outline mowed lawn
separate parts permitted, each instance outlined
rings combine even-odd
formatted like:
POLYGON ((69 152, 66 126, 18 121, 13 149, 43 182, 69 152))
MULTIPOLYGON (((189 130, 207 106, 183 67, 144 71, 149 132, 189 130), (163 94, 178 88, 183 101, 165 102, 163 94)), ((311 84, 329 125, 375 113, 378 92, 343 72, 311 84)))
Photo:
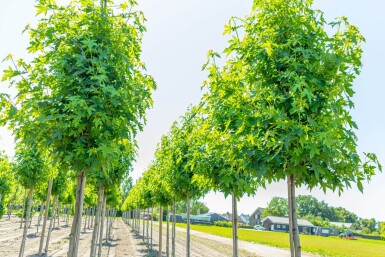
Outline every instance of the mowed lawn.
MULTIPOLYGON (((316 253, 325 256, 348 257, 385 257, 385 241, 370 240, 364 239, 351 240, 341 239, 337 237, 325 237, 306 235, 301 235, 300 237, 302 249, 307 252, 316 253)), ((238 238, 241 240, 260 243, 283 248, 289 248, 289 238, 288 233, 275 232, 248 230, 250 229, 239 229, 238 238)), ((231 238, 232 236, 232 229, 223 227, 198 225, 191 225, 191 229, 216 235, 231 238)), ((177 226, 185 228, 187 225, 178 223, 177 226)))

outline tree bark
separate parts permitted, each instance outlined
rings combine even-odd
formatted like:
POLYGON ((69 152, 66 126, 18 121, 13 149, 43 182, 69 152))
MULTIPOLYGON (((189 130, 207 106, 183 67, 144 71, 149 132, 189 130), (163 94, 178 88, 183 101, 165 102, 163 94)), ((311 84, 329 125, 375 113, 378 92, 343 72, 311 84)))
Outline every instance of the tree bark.
POLYGON ((148 249, 150 247, 149 242, 149 225, 150 219, 149 208, 147 208, 147 224, 146 231, 147 245, 148 249))
POLYGON ((60 230, 60 199, 58 195, 57 204, 57 219, 58 227, 60 230))
POLYGON ((102 251, 103 234, 104 225, 104 221, 106 208, 106 195, 104 195, 103 204, 102 214, 101 219, 101 224, 100 229, 99 242, 98 253, 98 257, 101 257, 102 251))
POLYGON ((145 240, 145 209, 143 209, 143 214, 142 218, 143 222, 142 220, 143 223, 142 225, 143 239, 143 243, 145 240))
POLYGON ((158 257, 162 257, 162 223, 163 217, 162 206, 160 206, 159 213, 159 244, 158 257))
POLYGON ((36 234, 37 232, 38 234, 39 227, 41 222, 44 206, 44 202, 45 201, 41 200, 40 211, 38 219, 37 230, 36 234))
POLYGON ((232 219, 232 223, 233 241, 233 257, 237 257, 238 255, 238 235, 237 231, 238 227, 237 228, 238 223, 237 210, 237 200, 234 193, 233 192, 232 199, 232 219))
MULTIPOLYGON (((151 241, 150 247, 151 251, 153 248, 153 216, 152 218, 153 214, 152 216, 153 213, 151 213, 151 238, 150 243, 151 241)), ((152 208, 152 212, 154 210, 153 206, 152 208)))
MULTIPOLYGON (((26 195, 27 190, 25 188, 24 195, 22 210, 22 214, 20 224, 20 230, 22 227, 24 216, 25 209, 26 195)), ((26 222, 28 218, 26 216, 25 221, 26 219, 25 223, 26 222)))
POLYGON ((186 257, 190 257, 190 199, 191 198, 187 197, 187 228, 186 245, 186 257))
POLYGON ((38 255, 40 256, 42 255, 44 240, 45 233, 47 220, 48 216, 49 209, 50 203, 50 198, 52 189, 53 179, 51 179, 49 180, 48 189, 46 203, 45 208, 43 224, 41 235, 38 255))
POLYGON ((104 195, 104 189, 103 187, 99 187, 98 199, 98 203, 95 214, 95 220, 93 233, 92 237, 91 246, 90 257, 94 257, 96 253, 96 245, 98 241, 99 229, 100 217, 102 206, 104 195))
POLYGON ((69 238, 69 249, 67 255, 67 257, 77 257, 78 253, 79 242, 81 226, 82 214, 84 198, 84 192, 86 180, 85 172, 81 170, 78 174, 77 179, 76 196, 76 200, 74 218, 72 223, 71 232, 69 238))
POLYGON ((295 178, 292 174, 288 178, 288 189, 289 217, 290 239, 291 252, 291 256, 294 257, 301 257, 301 248, 299 234, 297 219, 296 205, 295 194, 295 178))
POLYGON ((170 254, 169 249, 169 240, 170 242, 169 237, 169 207, 167 204, 166 209, 166 214, 167 212, 166 221, 166 256, 169 257, 170 254))
POLYGON ((55 196, 53 201, 52 212, 52 213, 50 221, 49 229, 48 230, 46 243, 44 253, 45 251, 45 255, 47 255, 48 251, 50 238, 53 228, 52 224, 55 223, 55 216, 57 208, 58 202, 58 196, 55 196))
POLYGON ((27 222, 29 215, 30 217, 32 203, 34 188, 34 186, 31 186, 29 192, 29 199, 28 203, 26 216, 26 220, 24 224, 24 228, 22 240, 21 247, 19 253, 19 257, 23 257, 24 253, 25 246, 28 229, 28 222, 27 222))
POLYGON ((175 254, 176 254, 175 249, 176 232, 176 201, 174 197, 173 204, 173 216, 172 233, 172 257, 176 257, 175 254))

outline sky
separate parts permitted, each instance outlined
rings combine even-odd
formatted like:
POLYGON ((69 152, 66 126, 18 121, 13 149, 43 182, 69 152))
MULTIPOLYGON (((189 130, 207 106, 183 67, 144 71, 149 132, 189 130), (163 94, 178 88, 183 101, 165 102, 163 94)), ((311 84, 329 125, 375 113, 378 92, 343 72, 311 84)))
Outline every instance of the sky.
MULTIPOLYGON (((195 0, 191 1, 179 0, 138 0, 138 9, 142 10, 147 20, 146 24, 147 30, 144 36, 142 50, 142 59, 146 64, 148 73, 153 76, 157 84, 157 90, 153 93, 154 106, 147 114, 147 123, 143 131, 138 134, 138 155, 132 175, 135 181, 146 169, 153 158, 155 149, 162 135, 167 133, 173 121, 185 113, 188 106, 198 103, 202 95, 201 85, 208 74, 200 69, 206 61, 206 53, 211 49, 220 52, 225 48, 227 38, 222 36, 223 27, 232 16, 244 17, 251 9, 252 0, 195 0)), ((385 119, 383 113, 385 109, 383 78, 385 70, 385 32, 385 18, 383 14, 385 2, 381 0, 314 0, 314 7, 323 10, 328 21, 340 15, 348 17, 351 23, 358 26, 365 38, 362 73, 354 82, 355 95, 353 99, 355 106, 352 115, 359 128, 357 132, 359 152, 371 152, 376 153, 381 163, 385 165, 385 119)), ((356 187, 345 191, 341 196, 330 191, 324 192, 320 190, 310 191, 303 187, 297 189, 297 194, 309 194, 334 206, 341 206, 363 217, 385 221, 385 201, 381 200, 385 195, 385 173, 377 173, 370 182, 364 184, 364 193, 360 193, 356 187)), ((18 57, 28 58, 26 51, 28 36, 21 33, 27 23, 36 24, 34 1, 26 0, 0 0, 0 56, 1 60, 11 53, 18 57)), ((265 189, 258 189, 254 197, 243 197, 238 204, 239 213, 251 214, 257 207, 265 207, 272 197, 277 196, 287 197, 286 181, 269 184, 265 189)), ((213 211, 223 213, 231 210, 231 198, 225 199, 222 193, 210 193, 201 200, 213 211)), ((4 128, 0 128, 0 150, 5 150, 11 157, 13 154, 13 140, 11 132, 4 128)), ((7 84, 3 82, 0 85, 1 91, 15 92, 11 89, 7 89, 7 84)), ((0 76, 8 64, 0 63, 0 76)))

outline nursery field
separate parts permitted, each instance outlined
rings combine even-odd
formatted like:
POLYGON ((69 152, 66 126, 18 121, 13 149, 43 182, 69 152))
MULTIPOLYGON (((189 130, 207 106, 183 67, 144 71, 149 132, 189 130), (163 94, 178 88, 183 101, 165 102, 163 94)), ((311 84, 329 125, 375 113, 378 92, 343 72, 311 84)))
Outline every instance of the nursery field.
MULTIPOLYGON (((301 235, 300 237, 302 248, 304 251, 325 256, 348 257, 385 257, 385 241, 380 241, 363 239, 351 240, 340 239, 337 237, 319 237, 308 235, 301 235)), ((239 240, 241 240, 263 244, 274 246, 281 248, 289 248, 289 238, 287 233, 260 231, 245 229, 240 229, 238 233, 239 240)), ((203 232, 228 238, 232 238, 232 229, 223 227, 195 225, 191 225, 192 230, 203 232)), ((178 227, 185 228, 185 224, 178 224, 178 227)))

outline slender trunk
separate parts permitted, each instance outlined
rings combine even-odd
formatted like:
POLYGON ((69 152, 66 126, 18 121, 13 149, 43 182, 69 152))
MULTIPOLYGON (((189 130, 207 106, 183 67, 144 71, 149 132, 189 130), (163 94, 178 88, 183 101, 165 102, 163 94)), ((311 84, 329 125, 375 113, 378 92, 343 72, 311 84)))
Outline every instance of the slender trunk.
MULTIPOLYGON (((152 212, 151 215, 151 229, 150 229, 151 231, 150 235, 151 233, 150 248, 152 251, 153 247, 153 221, 152 212)), ((155 210, 153 208, 152 206, 152 210, 155 210)))
POLYGON ((84 197, 84 192, 86 180, 85 172, 81 170, 78 174, 77 179, 76 198, 75 211, 70 234, 69 239, 69 249, 67 255, 67 257, 77 257, 78 253, 79 242, 81 226, 82 214, 83 205, 84 197))
POLYGON ((106 239, 106 243, 108 243, 108 238, 109 230, 111 222, 111 209, 108 209, 106 212, 107 215, 106 220, 106 236, 105 234, 106 239))
POLYGON ((175 254, 176 254, 175 252, 175 248, 176 232, 176 202, 175 197, 173 203, 173 208, 172 213, 173 211, 173 216, 172 233, 172 257, 176 257, 175 254))
POLYGON ((58 195, 57 206, 58 204, 57 209, 57 218, 58 228, 60 228, 60 199, 58 195))
POLYGON ((101 220, 100 233, 99 240, 98 257, 101 257, 102 251, 103 234, 104 224, 105 213, 106 207, 106 195, 104 195, 103 204, 102 215, 101 220))
MULTIPOLYGON (((22 214, 20 224, 20 230, 22 227, 23 221, 25 214, 24 216, 25 209, 26 195, 27 191, 25 188, 24 195, 22 210, 22 214)), ((27 217, 25 217, 26 219, 24 220, 27 220, 27 217)))
POLYGON ((289 221, 289 231, 290 249, 290 256, 293 257, 295 256, 295 250, 293 236, 293 227, 292 209, 292 203, 291 198, 292 193, 291 186, 290 178, 288 176, 287 184, 288 182, 288 205, 289 211, 288 209, 289 221))
POLYGON ((52 212, 51 216, 50 223, 47 235, 46 243, 44 251, 46 256, 47 256, 48 252, 50 237, 53 229, 53 225, 55 222, 55 214, 57 209, 58 201, 58 196, 55 196, 53 201, 52 212))
POLYGON ((187 228, 186 245, 186 257, 190 257, 190 199, 191 198, 187 197, 187 228))
POLYGON ((83 231, 86 232, 87 220, 87 218, 89 214, 89 210, 87 207, 85 210, 85 218, 84 222, 83 231))
POLYGON ((38 232, 38 230, 41 222, 44 206, 44 202, 45 201, 41 200, 40 211, 38 219, 37 230, 37 234, 38 232))
POLYGON ((288 188, 289 210, 289 228, 291 223, 290 233, 291 235, 291 248, 294 248, 294 250, 291 249, 291 253, 292 255, 294 251, 294 256, 297 257, 301 257, 301 248, 299 234, 297 219, 296 207, 295 192, 295 177, 291 174, 288 178, 288 188))
POLYGON ((160 206, 159 215, 159 246, 158 257, 162 257, 162 221, 163 219, 162 206, 160 206))
POLYGON ((170 254, 169 249, 169 240, 170 242, 169 237, 169 207, 167 204, 166 209, 166 214, 167 212, 166 221, 166 256, 169 257, 170 254))
POLYGON ((103 187, 99 187, 98 199, 98 203, 95 214, 95 221, 93 233, 92 237, 91 246, 90 257, 94 257, 96 253, 96 246, 98 238, 99 227, 100 217, 102 206, 103 199, 104 195, 104 189, 103 187))
POLYGON ((237 226, 238 222, 237 215, 237 200, 234 193, 233 192, 232 199, 232 219, 232 223, 233 241, 233 257, 237 257, 238 255, 238 241, 237 226))
POLYGON ((40 256, 42 255, 44 240, 45 233, 47 220, 48 216, 49 209, 50 203, 50 198, 52 189, 52 185, 53 181, 52 179, 49 180, 48 189, 46 203, 45 208, 43 224, 42 229, 41 236, 40 240, 39 251, 38 255, 40 256))
POLYGON ((142 225, 143 241, 145 241, 145 209, 143 209, 142 222, 144 223, 142 225))
POLYGON ((34 186, 31 186, 29 192, 29 197, 27 209, 26 220, 24 224, 24 228, 22 240, 21 247, 19 253, 19 257, 23 257, 24 253, 25 246, 28 229, 28 224, 27 220, 30 215, 31 211, 32 201, 34 189, 34 186))
POLYGON ((28 220, 28 228, 31 228, 32 221, 32 217, 35 209, 35 200, 34 202, 33 200, 30 214, 31 215, 27 217, 26 220, 28 220))
POLYGON ((71 211, 71 205, 68 205, 67 210, 67 215, 66 224, 68 227, 70 213, 71 211))
POLYGON ((147 208, 147 224, 146 233, 147 241, 147 245, 148 249, 150 247, 149 244, 149 225, 150 219, 149 208, 147 208))

